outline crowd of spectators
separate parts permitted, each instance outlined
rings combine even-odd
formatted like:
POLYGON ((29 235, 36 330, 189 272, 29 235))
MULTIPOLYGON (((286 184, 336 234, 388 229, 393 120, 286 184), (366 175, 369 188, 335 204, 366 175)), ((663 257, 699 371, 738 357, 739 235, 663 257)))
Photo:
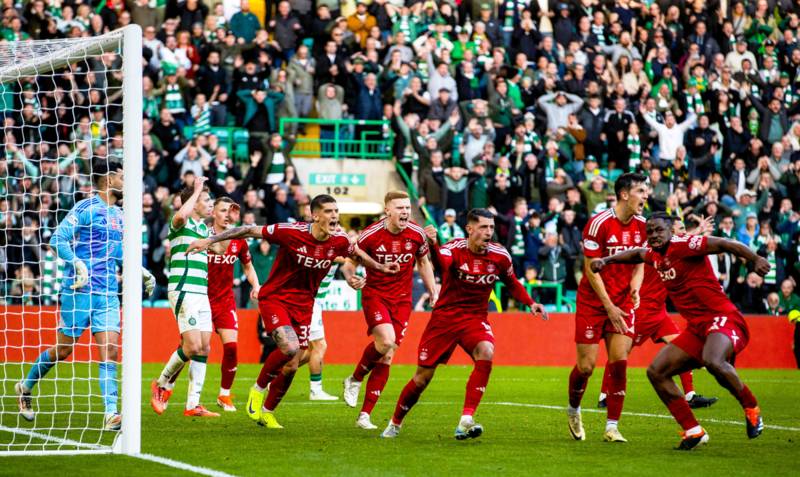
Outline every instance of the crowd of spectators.
MULTIPOLYGON (((800 6, 787 0, 670 1, 526 0, 222 0, 139 0, 121 1, 31 0, 24 5, 3 1, 1 36, 5 42, 94 36, 134 22, 143 27, 145 257, 161 283, 168 250, 165 225, 177 191, 201 174, 209 177, 214 195, 228 195, 241 204, 244 224, 297 220, 308 197, 295 172, 290 153, 295 135, 314 134, 331 141, 338 129, 322 126, 318 132, 292 127, 283 138, 277 132, 281 117, 346 118, 387 121, 380 133, 394 140, 393 155, 409 175, 444 237, 463 235, 465 210, 488 207, 497 215, 497 239, 508 247, 518 275, 526 282, 553 281, 574 290, 583 268, 581 232, 589 216, 614 205, 613 184, 620 173, 637 170, 649 176, 652 192, 645 212, 668 211, 690 223, 705 215, 716 219, 713 234, 741 241, 769 259, 774 270, 764 278, 724 254, 713 261, 722 285, 746 312, 785 314, 800 302, 794 290, 800 276, 800 6), (236 162, 210 128, 233 125, 250 131, 249 161, 236 162)), ((89 186, 86 174, 91 157, 120 154, 122 141, 119 119, 119 57, 111 54, 74 65, 66 75, 25 79, 0 85, 4 156, 0 157, 0 222, 6 231, 0 244, 0 271, 11 299, 40 295, 54 266, 46 242, 60 216, 89 186)), ((269 257, 269 246, 253 243, 253 252, 269 257)), ((372 126, 355 129, 356 138, 372 126)))

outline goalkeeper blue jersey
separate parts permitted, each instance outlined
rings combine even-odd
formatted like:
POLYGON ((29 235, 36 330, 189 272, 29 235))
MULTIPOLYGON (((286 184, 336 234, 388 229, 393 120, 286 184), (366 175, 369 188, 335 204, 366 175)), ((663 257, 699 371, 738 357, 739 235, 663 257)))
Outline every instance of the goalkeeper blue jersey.
POLYGON ((86 286, 75 291, 81 293, 116 293, 120 290, 117 278, 117 262, 122 260, 123 219, 121 207, 110 206, 96 195, 90 198, 79 201, 57 227, 50 241, 50 245, 66 263, 63 281, 62 290, 68 290, 74 282, 75 271, 72 262, 77 258, 85 263, 89 272, 89 280, 86 286))

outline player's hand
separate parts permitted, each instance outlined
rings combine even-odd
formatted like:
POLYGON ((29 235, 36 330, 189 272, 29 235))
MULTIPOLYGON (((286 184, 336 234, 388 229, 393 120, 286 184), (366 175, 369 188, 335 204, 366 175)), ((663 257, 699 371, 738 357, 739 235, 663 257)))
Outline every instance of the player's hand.
POLYGON ((145 290, 146 296, 149 297, 151 296, 154 290, 156 283, 155 277, 148 270, 143 267, 142 270, 143 279, 145 290))
POLYGON ((251 287, 250 298, 251 300, 255 302, 259 301, 258 300, 258 296, 260 288, 261 287, 253 287, 252 289, 251 287))
POLYGON ((638 309, 638 308, 640 304, 640 299, 639 290, 637 289, 632 289, 630 293, 630 296, 632 301, 633 309, 638 309))
POLYGON ((382 264, 381 270, 383 273, 393 275, 399 272, 401 268, 399 263, 394 262, 390 263, 382 264))
POLYGON ((429 301, 429 305, 432 310, 438 300, 439 296, 438 290, 434 290, 433 292, 429 292, 429 297, 430 295, 429 301))
POLYGON ((768 260, 763 257, 758 256, 754 263, 754 271, 762 277, 769 273, 771 266, 768 260))
POLYGON ((610 309, 607 309, 607 313, 610 320, 616 332, 620 334, 627 334, 630 330, 625 322, 624 318, 629 315, 623 311, 618 306, 612 304, 610 309))
POLYGON ((70 289, 78 289, 84 287, 88 282, 88 269, 85 263, 78 259, 73 260, 73 266, 75 270, 74 282, 70 289))
POLYGON ((590 264, 590 268, 594 273, 598 273, 603 269, 606 264, 604 260, 602 259, 594 259, 590 264))
POLYGON ((346 278, 348 285, 355 290, 361 289, 365 286, 366 282, 366 278, 355 274, 354 274, 346 278))
POLYGON ((438 232, 435 226, 431 225, 427 225, 424 229, 425 234, 430 242, 434 244, 436 244, 438 239, 438 232))
POLYGON ((546 321, 549 320, 549 316, 543 304, 539 303, 534 303, 531 307, 531 313, 535 316, 540 316, 542 320, 546 321))
POLYGON ((192 253, 201 252, 207 250, 211 243, 210 239, 199 239, 192 242, 186 252, 187 255, 192 253))
POLYGON ((199 176, 201 177, 196 177, 193 184, 195 193, 199 193, 202 191, 206 181, 207 181, 207 177, 203 176, 199 176))

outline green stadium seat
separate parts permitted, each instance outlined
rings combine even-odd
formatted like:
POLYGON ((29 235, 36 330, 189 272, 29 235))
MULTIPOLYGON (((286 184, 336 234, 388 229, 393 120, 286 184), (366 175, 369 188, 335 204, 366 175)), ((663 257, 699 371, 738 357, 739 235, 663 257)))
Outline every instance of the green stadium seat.
POLYGON ((234 161, 238 161, 245 162, 249 160, 249 130, 242 128, 237 128, 233 130, 232 140, 233 144, 233 157, 234 161))

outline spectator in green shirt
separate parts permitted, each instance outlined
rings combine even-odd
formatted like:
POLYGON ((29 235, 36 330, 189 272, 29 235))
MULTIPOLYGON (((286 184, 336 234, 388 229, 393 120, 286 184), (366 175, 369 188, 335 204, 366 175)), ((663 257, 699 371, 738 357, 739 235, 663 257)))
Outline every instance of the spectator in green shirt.
POLYGON ((456 211, 453 209, 447 209, 444 214, 445 221, 440 225, 439 230, 440 237, 443 244, 448 242, 453 239, 458 238, 464 238, 465 236, 463 229, 456 223, 456 211))
POLYGON ((792 310, 800 310, 800 297, 794 293, 795 287, 795 283, 791 278, 787 278, 781 283, 779 296, 780 304, 779 308, 781 309, 783 314, 787 314, 792 310))
POLYGON ((251 43, 255 37, 257 32, 261 27, 257 17, 250 10, 249 0, 241 0, 241 11, 233 15, 230 20, 229 27, 231 32, 233 32, 237 39, 241 39, 246 43, 251 43))

